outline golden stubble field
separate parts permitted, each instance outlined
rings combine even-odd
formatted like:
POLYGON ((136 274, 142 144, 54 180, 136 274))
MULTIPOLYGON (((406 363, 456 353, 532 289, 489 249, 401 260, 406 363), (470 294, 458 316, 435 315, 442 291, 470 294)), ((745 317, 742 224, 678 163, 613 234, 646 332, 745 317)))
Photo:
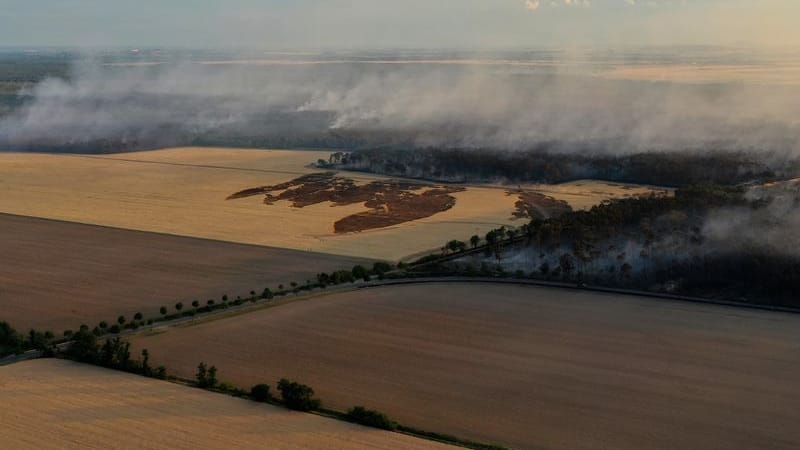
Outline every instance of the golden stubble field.
MULTIPOLYGON (((224 200, 230 195, 245 189, 284 182, 319 170, 307 167, 309 163, 328 156, 329 152, 201 148, 181 148, 125 154, 96 156, 10 153, 0 153, 0 212, 243 243, 380 259, 397 260, 408 255, 439 248, 453 238, 466 239, 502 225, 518 225, 523 222, 511 220, 516 198, 501 187, 487 186, 470 187, 452 195, 458 199, 454 208, 427 218, 386 228, 347 234, 334 234, 333 222, 346 216, 367 210, 362 204, 332 207, 328 201, 300 209, 282 203, 266 207, 259 196, 231 201, 224 200)), ((599 190, 565 185, 545 193, 571 201, 580 200, 576 208, 598 203, 614 192, 623 195, 632 193, 626 188, 599 190)), ((348 177, 363 183, 385 177, 348 173, 348 177)))
POLYGON ((534 191, 567 203, 575 210, 589 209, 605 200, 636 196, 647 195, 653 193, 659 195, 672 195, 675 189, 654 186, 638 185, 608 182, 596 180, 579 180, 555 185, 534 184, 521 186, 523 189, 534 191))
POLYGON ((245 387, 286 377, 312 385, 326 405, 342 410, 359 403, 383 411, 406 425, 519 448, 580 449, 799 449, 800 429, 796 426, 800 401, 800 316, 743 309, 577 291, 507 285, 468 283, 464 284, 430 284, 367 289, 323 297, 132 339, 135 349, 148 348, 154 360, 181 375, 191 378, 200 360, 218 366, 220 378, 245 387))
POLYGON ((0 447, 11 450, 82 449, 187 449, 356 449, 446 449, 452 447, 403 435, 358 426, 310 414, 291 412, 282 408, 253 402, 161 381, 62 360, 34 360, 0 368, 0 447))

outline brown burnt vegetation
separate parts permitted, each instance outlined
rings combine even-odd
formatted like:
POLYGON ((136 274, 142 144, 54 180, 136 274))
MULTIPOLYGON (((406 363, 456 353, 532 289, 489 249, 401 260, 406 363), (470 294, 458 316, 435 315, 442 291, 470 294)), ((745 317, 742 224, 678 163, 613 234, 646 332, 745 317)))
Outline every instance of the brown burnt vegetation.
POLYGON ((509 192, 509 195, 518 195, 519 199, 515 204, 516 210, 511 214, 515 218, 546 219, 552 217, 556 217, 573 210, 567 202, 536 192, 524 191, 517 192, 509 192))
POLYGON ((396 180, 375 181, 359 186, 352 179, 336 176, 335 172, 325 172, 305 175, 284 183, 247 189, 230 195, 227 200, 239 199, 256 195, 264 195, 264 204, 272 205, 279 201, 290 201, 292 207, 299 208, 330 201, 334 206, 340 206, 363 203, 369 210, 342 218, 334 223, 335 233, 346 233, 386 227, 425 218, 452 208, 457 201, 451 194, 465 189, 458 187, 428 185, 396 180))

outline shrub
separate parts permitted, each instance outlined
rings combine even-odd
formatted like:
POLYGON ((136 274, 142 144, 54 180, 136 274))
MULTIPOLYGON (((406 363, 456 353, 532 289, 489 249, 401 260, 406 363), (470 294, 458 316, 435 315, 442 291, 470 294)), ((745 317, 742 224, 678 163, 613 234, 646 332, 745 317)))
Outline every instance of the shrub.
POLYGON ((388 272, 392 269, 391 265, 385 262, 375 262, 373 265, 372 272, 376 274, 384 274, 388 272))
POLYGON ((4 353, 14 353, 21 352, 23 344, 23 339, 15 329, 6 322, 2 321, 0 324, 0 350, 6 349, 4 353))
POLYGON ((82 362, 92 363, 96 362, 98 347, 95 334, 82 327, 79 331, 73 334, 73 343, 66 349, 66 354, 72 358, 82 362))
POLYGON ((119 325, 115 324, 116 325, 113 325, 107 330, 111 333, 117 334, 118 333, 122 330, 121 329, 119 325))
POLYGON ((361 406, 356 406, 348 411, 346 417, 350 421, 371 427, 387 430, 395 430, 398 425, 384 414, 374 410, 368 410, 361 406))
POLYGON ((282 400, 287 408, 300 411, 309 411, 318 409, 321 403, 319 399, 313 399, 314 391, 311 387, 296 382, 292 382, 284 378, 279 381, 277 386, 281 394, 282 400))
POLYGON ((257 384, 251 388, 250 394, 253 400, 260 402, 268 402, 271 398, 270 389, 269 385, 265 384, 257 384))
POLYGON ((233 393, 235 394, 239 392, 239 390, 235 388, 236 387, 231 384, 226 382, 222 382, 216 387, 221 391, 229 393, 233 393))
POLYGON ((198 366, 196 375, 196 379, 198 387, 205 388, 214 388, 217 384, 217 370, 215 366, 208 367, 203 361, 198 366))
POLYGON ((361 279, 365 278, 368 274, 367 269, 365 268, 361 265, 357 265, 352 268, 351 273, 352 277, 356 279, 361 279))

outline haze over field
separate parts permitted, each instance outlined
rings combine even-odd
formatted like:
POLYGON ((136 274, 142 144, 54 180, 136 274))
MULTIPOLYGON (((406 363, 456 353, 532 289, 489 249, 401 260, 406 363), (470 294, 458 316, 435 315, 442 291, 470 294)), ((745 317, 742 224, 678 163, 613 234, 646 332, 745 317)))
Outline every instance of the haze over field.
POLYGON ((114 58, 108 56, 77 60, 66 78, 48 78, 20 91, 22 106, 0 121, 0 143, 7 148, 61 150, 135 149, 208 143, 246 146, 355 147, 396 146, 407 147, 528 149, 543 145, 561 151, 587 151, 609 154, 656 151, 744 150, 786 157, 798 155, 800 104, 795 101, 800 90, 800 65, 793 67, 791 59, 745 61, 746 55, 727 55, 715 62, 716 53, 651 55, 644 52, 615 54, 589 53, 579 58, 566 53, 531 52, 478 54, 416 53, 399 58, 391 54, 323 54, 277 58, 267 55, 181 55, 114 58), (156 65, 141 65, 141 61, 154 61, 156 65), (786 74, 776 79, 773 70, 786 74))
POLYGON ((794 25, 800 6, 792 0, 648 0, 598 0, 410 1, 401 11, 385 0, 287 2, 283 0, 218 2, 129 5, 78 0, 66 7, 52 0, 34 6, 17 0, 8 0, 0 19, 0 42, 16 46, 57 45, 78 48, 73 68, 65 74, 27 85, 20 93, 22 106, 0 122, 0 147, 97 150, 135 149, 197 144, 309 147, 486 147, 515 150, 547 145, 559 150, 608 153, 677 150, 743 150, 797 157, 800 80, 800 34, 794 25), (227 48, 223 51, 148 50, 183 46, 227 48), (70 27, 54 26, 67 17, 70 27), (170 20, 180 17, 179 28, 170 20))

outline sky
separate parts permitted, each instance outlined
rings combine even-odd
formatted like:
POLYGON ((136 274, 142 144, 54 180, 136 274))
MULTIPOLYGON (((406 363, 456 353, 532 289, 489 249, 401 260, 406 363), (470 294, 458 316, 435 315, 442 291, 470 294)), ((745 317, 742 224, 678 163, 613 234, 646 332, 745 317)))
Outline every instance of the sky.
POLYGON ((153 47, 301 49, 334 48, 444 48, 621 47, 685 45, 800 46, 800 0, 223 0, 0 0, 0 46, 153 47))

